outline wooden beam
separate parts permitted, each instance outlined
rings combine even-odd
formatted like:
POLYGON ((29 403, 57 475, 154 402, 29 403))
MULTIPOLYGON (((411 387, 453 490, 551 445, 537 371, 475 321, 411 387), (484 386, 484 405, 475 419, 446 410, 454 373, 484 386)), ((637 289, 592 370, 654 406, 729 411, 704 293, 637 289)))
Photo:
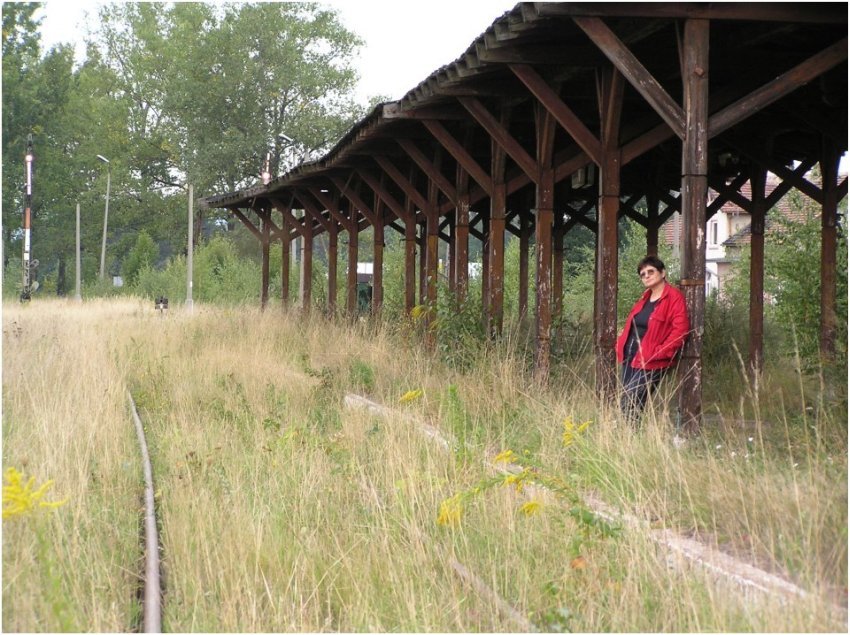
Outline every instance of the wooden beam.
POLYGON ((705 287, 705 243, 704 239, 708 165, 708 101, 709 23, 704 20, 687 20, 684 27, 683 56, 684 100, 687 109, 686 118, 687 123, 682 150, 682 200, 683 234, 681 260, 682 281, 691 326, 691 331, 682 352, 678 369, 680 386, 679 405, 683 428, 692 432, 700 428, 702 417, 702 337, 704 325, 705 287))
POLYGON ((621 173, 619 159, 619 124, 621 119, 624 87, 621 74, 614 68, 601 68, 598 76, 603 154, 603 160, 599 169, 599 196, 597 208, 597 238, 595 294, 595 329, 596 387, 598 396, 606 401, 615 402, 617 386, 617 363, 615 349, 617 332, 618 238, 618 224, 621 188, 621 173))
POLYGON ((321 191, 320 187, 308 187, 304 190, 309 192, 330 214, 342 227, 347 229, 357 224, 357 218, 355 214, 350 217, 347 217, 341 213, 340 208, 339 201, 334 199, 321 191))
POLYGON ((243 224, 258 240, 262 241, 263 238, 262 233, 238 208, 234 207, 228 207, 227 209, 233 213, 243 224))
POLYGON ((329 179, 336 187, 342 196, 348 199, 353 206, 374 225, 377 224, 374 212, 369 205, 366 204, 355 190, 350 185, 350 177, 347 182, 343 182, 341 178, 334 176, 330 176, 329 179))
POLYGON ((306 212, 310 214, 315 221, 326 231, 330 231, 330 222, 323 216, 322 211, 310 195, 304 191, 295 190, 297 199, 302 205, 306 212))
POLYGON ((847 60, 848 41, 846 37, 822 51, 717 113, 709 119, 709 139, 714 137, 786 95, 821 75, 830 69, 847 60))
POLYGON ((752 165, 750 173, 752 199, 751 214, 750 269, 749 328, 749 373, 754 380, 761 374, 763 367, 764 281, 764 233, 767 208, 765 204, 765 189, 767 170, 757 165, 752 165))
POLYGON ((804 178, 805 173, 799 174, 797 170, 791 170, 778 161, 755 148, 753 142, 745 142, 736 137, 726 136, 724 141, 742 155, 750 160, 759 164, 783 179, 791 182, 794 187, 817 203, 823 203, 823 194, 820 188, 804 178))
POLYGON ((423 125, 433 136, 455 159, 485 191, 488 196, 492 190, 492 182, 490 177, 467 151, 464 146, 455 139, 442 124, 436 121, 422 121, 423 125))
POLYGON ((456 189, 451 183, 410 139, 398 138, 397 142, 430 179, 436 184, 449 200, 453 204, 457 198, 457 193, 456 189))
POLYGON ((678 19, 698 18, 719 20, 768 21, 820 24, 847 23, 846 7, 841 3, 752 3, 736 2, 704 3, 661 2, 643 3, 620 2, 549 2, 545 3, 533 3, 539 18, 552 17, 597 16, 602 17, 653 19, 651 18, 678 19))
POLYGON ((374 159, 382 169, 414 203, 420 210, 424 210, 428 208, 429 204, 427 200, 405 176, 401 172, 394 164, 385 157, 380 155, 373 155, 374 159))
POLYGON ((546 82, 531 66, 524 64, 513 64, 508 67, 514 73, 545 108, 554 116, 556 120, 590 158, 594 163, 599 164, 601 159, 601 144, 597 138, 562 100, 556 91, 549 86, 546 82))
POLYGON ((473 117, 488 133, 495 143, 508 154, 533 182, 538 176, 538 169, 536 161, 522 147, 510 133, 504 122, 498 121, 479 100, 469 97, 463 97, 458 100, 470 113, 473 117))
POLYGON ((837 314, 837 280, 836 267, 838 212, 838 199, 837 184, 839 164, 841 153, 835 145, 827 139, 823 139, 822 157, 820 161, 824 194, 821 218, 821 243, 820 266, 821 287, 820 296, 820 318, 819 349, 821 357, 825 362, 835 359, 838 323, 837 314))
POLYGON ((407 224, 413 220, 408 214, 404 207, 396 200, 372 174, 364 170, 356 170, 363 181, 367 183, 374 193, 380 196, 381 200, 385 203, 396 216, 407 224))
MULTIPOLYGON (((604 23, 601 19, 592 17, 578 17, 573 20, 599 48, 679 138, 684 138, 685 119, 683 110, 667 93, 660 84, 610 29, 604 23)), ((707 69, 700 69, 704 74, 707 69)), ((694 72, 700 72, 698 68, 694 72)))

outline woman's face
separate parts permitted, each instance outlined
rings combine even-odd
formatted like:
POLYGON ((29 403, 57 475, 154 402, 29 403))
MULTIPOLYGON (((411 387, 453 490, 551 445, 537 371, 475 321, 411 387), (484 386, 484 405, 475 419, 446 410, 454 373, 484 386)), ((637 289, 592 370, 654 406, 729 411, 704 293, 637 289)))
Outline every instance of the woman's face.
POLYGON ((665 275, 662 271, 660 271, 653 266, 647 265, 640 271, 639 275, 645 288, 650 288, 655 286, 664 281, 665 275))

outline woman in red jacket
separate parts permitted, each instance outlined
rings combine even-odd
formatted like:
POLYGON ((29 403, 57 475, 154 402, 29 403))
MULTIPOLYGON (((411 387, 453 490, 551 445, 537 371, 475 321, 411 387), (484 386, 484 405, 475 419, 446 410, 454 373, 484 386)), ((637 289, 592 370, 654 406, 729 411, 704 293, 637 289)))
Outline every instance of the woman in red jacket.
POLYGON ((616 342, 617 361, 623 364, 621 411, 633 422, 637 421, 646 403, 649 392, 656 387, 667 370, 674 365, 676 356, 684 343, 690 328, 684 297, 680 291, 667 282, 664 263, 655 256, 647 256, 638 263, 637 270, 646 291, 633 307, 616 342))

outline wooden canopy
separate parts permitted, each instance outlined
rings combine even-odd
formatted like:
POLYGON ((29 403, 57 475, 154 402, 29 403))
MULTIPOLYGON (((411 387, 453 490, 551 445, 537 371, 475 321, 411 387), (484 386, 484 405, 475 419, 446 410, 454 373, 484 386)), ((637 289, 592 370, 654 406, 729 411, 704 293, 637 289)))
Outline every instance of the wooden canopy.
MULTIPOLYGON (((382 303, 381 248, 386 226, 404 234, 408 251, 407 307, 413 308, 416 284, 412 274, 417 243, 425 274, 420 284, 424 302, 436 300, 437 246, 441 238, 450 244, 452 289, 465 298, 469 234, 484 241, 484 294, 489 326, 498 332, 503 318, 504 232, 519 234, 525 250, 533 230, 537 247, 537 368, 542 377, 548 373, 550 325, 560 303, 564 234, 580 224, 597 233, 595 336, 597 385, 601 394, 612 395, 616 385, 617 220, 624 215, 646 228, 648 253, 657 249, 659 226, 676 211, 683 215, 682 281, 694 327, 682 357, 680 405, 685 423, 696 426, 701 414, 701 351, 705 273, 705 222, 725 201, 732 200, 753 215, 754 275, 761 276, 758 237, 765 211, 793 186, 823 206, 824 247, 821 259, 823 348, 827 354, 835 333, 835 233, 838 201, 847 191, 846 180, 835 187, 838 161, 847 146, 847 4, 835 3, 521 3, 494 22, 457 60, 439 69, 397 101, 377 106, 320 159, 300 166, 264 185, 202 199, 201 206, 229 209, 259 238, 264 251, 264 304, 267 298, 269 242, 304 236, 306 269, 313 236, 328 231, 334 260, 339 229, 353 235, 371 224, 376 234, 374 303, 382 303), (768 198, 763 195, 766 170, 785 181, 768 198), (811 183, 804 176, 819 162, 824 184, 811 183), (751 181, 751 200, 738 191, 745 181, 751 181), (708 205, 709 186, 721 196, 708 205)), ((357 241, 349 240, 349 310, 354 308, 352 276, 356 276, 357 241)), ((761 307, 755 298, 750 325, 759 339, 761 307)), ((759 365, 760 340, 752 364, 759 365)), ((335 261, 329 284, 335 286, 335 261)), ((425 39, 410 46, 428 46, 425 39)))

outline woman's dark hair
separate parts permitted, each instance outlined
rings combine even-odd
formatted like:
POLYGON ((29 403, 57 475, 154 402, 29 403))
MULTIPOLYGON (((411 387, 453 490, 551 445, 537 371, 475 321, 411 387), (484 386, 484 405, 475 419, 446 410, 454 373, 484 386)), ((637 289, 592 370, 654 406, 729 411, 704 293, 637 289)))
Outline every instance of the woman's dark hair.
POLYGON ((662 260, 655 256, 649 255, 640 260, 637 266, 637 272, 639 275, 643 268, 649 266, 653 267, 660 272, 665 271, 666 267, 662 260))

